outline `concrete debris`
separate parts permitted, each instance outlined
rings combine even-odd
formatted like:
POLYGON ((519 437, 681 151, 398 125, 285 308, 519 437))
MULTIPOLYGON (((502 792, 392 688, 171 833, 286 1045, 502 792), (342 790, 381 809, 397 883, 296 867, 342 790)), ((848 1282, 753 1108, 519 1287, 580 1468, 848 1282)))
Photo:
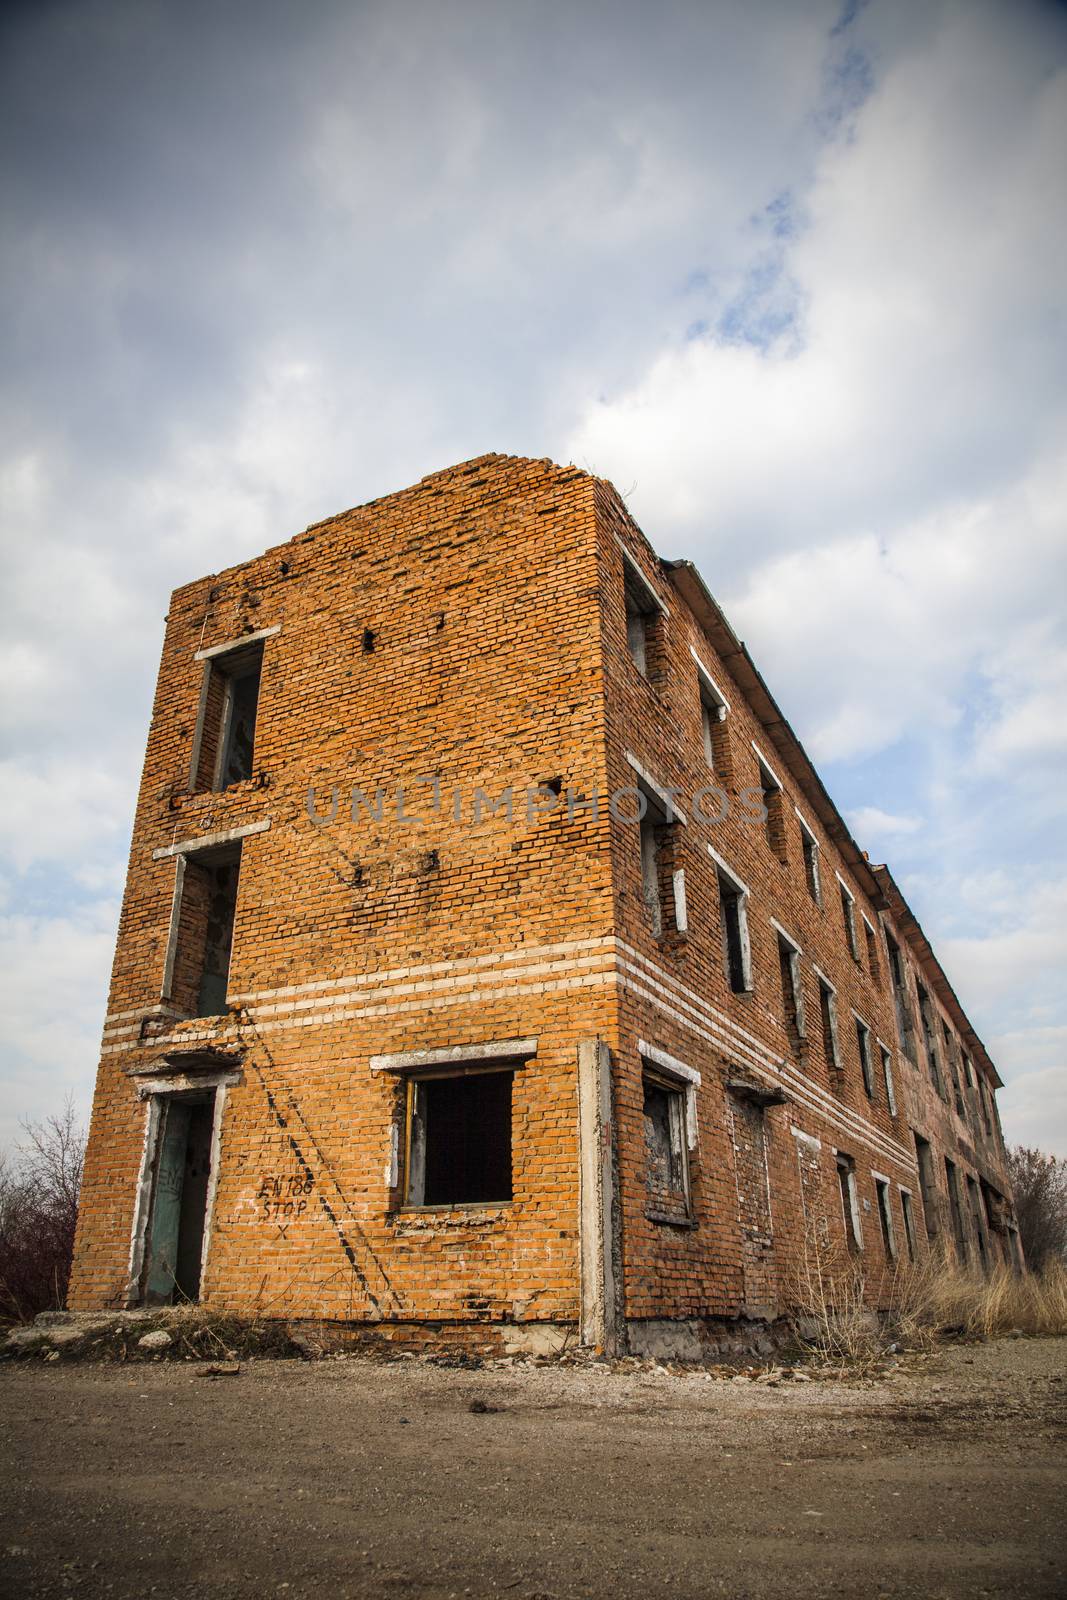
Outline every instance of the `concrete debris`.
POLYGON ((139 1348, 151 1350, 162 1350, 168 1348, 173 1342, 172 1336, 164 1329, 157 1329, 143 1335, 137 1341, 139 1348))

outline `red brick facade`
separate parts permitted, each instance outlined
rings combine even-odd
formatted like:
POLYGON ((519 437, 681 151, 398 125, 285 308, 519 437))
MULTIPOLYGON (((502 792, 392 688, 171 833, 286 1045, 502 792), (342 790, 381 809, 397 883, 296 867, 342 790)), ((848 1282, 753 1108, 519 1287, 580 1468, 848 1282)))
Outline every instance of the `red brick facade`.
POLYGON ((336 1319, 383 1333, 468 1337, 522 1349, 579 1325, 582 1338, 640 1348, 646 1329, 778 1314, 808 1237, 844 1240, 849 1189, 857 1248, 880 1276, 886 1225, 899 1255, 909 1250, 901 1191, 911 1194, 914 1250, 934 1234, 987 1261, 1012 1252, 993 1069, 889 874, 861 856, 754 668, 690 567, 659 562, 608 483, 548 463, 489 455, 317 525, 252 562, 177 590, 171 604, 137 813, 92 1122, 71 1303, 86 1308, 189 1290, 219 1309, 336 1319), (890 965, 898 960, 913 1024, 902 1049, 890 965), (836 1062, 824 1050, 820 980, 835 1012, 836 1062), (917 981, 939 1060, 928 1068, 917 981), (930 1150, 924 1208, 915 1133, 930 1150), (869 1031, 870 1069, 865 1087, 857 1022, 869 1031), (855 954, 847 936, 841 889, 852 903, 855 954), (821 905, 809 887, 815 845, 821 905))

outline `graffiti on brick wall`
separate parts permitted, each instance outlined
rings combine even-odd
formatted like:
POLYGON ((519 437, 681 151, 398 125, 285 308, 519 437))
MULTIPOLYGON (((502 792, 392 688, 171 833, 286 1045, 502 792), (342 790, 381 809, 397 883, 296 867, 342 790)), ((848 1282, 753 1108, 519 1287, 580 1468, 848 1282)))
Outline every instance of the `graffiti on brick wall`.
POLYGON ((309 1207, 309 1199, 315 1187, 314 1177, 308 1172, 301 1172, 294 1175, 263 1174, 256 1196, 259 1206, 259 1214, 263 1219, 284 1224, 298 1221, 307 1215, 309 1207))

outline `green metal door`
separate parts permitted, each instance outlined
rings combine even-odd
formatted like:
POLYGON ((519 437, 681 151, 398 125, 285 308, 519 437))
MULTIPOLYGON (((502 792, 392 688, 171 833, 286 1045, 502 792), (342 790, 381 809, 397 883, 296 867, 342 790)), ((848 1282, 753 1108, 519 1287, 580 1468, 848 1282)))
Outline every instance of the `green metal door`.
POLYGON ((174 1299, 182 1199, 191 1109, 189 1105, 167 1095, 162 1102, 156 1174, 149 1232, 145 1286, 145 1298, 148 1303, 169 1303, 174 1299))

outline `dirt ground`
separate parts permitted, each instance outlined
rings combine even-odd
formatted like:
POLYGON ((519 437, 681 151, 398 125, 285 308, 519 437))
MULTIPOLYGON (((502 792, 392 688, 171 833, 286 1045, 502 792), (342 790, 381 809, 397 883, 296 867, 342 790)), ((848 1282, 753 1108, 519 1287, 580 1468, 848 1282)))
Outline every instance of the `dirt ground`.
POLYGON ((1062 1596, 1067 1593, 1065 1463, 1067 1340, 1015 1340, 946 1349, 920 1366, 871 1383, 740 1384, 696 1374, 525 1366, 456 1371, 415 1361, 254 1362, 235 1377, 205 1378, 194 1365, 95 1366, 27 1361, 0 1369, 0 1593, 6 1596, 221 1597, 503 1596, 531 1600, 584 1596, 759 1597, 862 1596, 1062 1596))

